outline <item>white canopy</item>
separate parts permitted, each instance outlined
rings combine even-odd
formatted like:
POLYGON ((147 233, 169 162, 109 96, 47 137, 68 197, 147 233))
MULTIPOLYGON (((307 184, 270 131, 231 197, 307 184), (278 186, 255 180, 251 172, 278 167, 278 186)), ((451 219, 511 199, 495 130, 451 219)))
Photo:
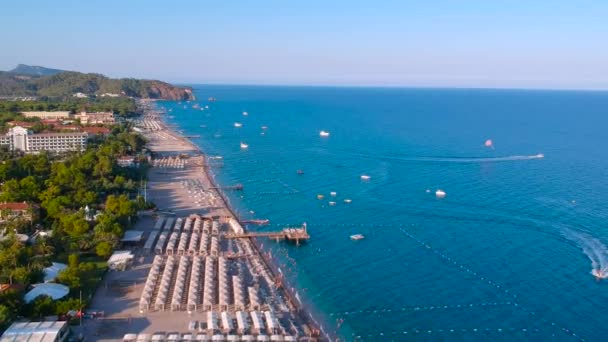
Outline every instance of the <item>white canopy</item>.
POLYGON ((137 242, 141 241, 143 236, 144 232, 139 230, 127 230, 121 240, 123 242, 137 242))

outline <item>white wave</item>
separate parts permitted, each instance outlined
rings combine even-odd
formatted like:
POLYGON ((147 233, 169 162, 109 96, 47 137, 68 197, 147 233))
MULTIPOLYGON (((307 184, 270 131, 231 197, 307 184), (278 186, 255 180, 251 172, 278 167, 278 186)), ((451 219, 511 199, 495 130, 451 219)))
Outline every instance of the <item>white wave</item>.
POLYGON ((608 278, 608 248, 599 240, 585 233, 575 231, 568 229, 564 229, 564 235, 566 238, 575 242, 582 248, 584 254, 588 257, 591 262, 592 266, 591 274, 598 278, 608 278))
POLYGON ((353 154, 359 157, 368 158, 412 162, 441 162, 464 163, 484 163, 493 162, 516 161, 540 159, 544 158, 544 154, 526 155, 518 155, 498 157, 453 157, 435 156, 423 157, 425 156, 411 157, 388 156, 382 155, 358 154, 353 154))

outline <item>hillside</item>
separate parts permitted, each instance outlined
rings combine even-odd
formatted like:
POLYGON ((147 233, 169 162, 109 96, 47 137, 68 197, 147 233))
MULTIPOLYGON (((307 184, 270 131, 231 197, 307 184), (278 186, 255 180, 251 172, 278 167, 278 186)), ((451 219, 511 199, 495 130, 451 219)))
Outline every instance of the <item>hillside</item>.
POLYGON ((10 73, 23 75, 38 76, 45 76, 54 75, 59 73, 64 72, 64 70, 48 68, 40 66, 33 66, 21 64, 8 72, 10 73))
POLYGON ((17 69, 33 72, 37 70, 41 72, 48 72, 53 69, 20 65, 12 71, 6 72, 0 72, 0 96, 32 96, 61 97, 69 97, 78 92, 91 95, 98 95, 109 93, 141 98, 177 100, 191 100, 195 98, 190 87, 177 87, 167 83, 156 80, 122 79, 112 79, 100 74, 88 74, 70 71, 60 71, 56 74, 42 76, 12 72, 17 69))

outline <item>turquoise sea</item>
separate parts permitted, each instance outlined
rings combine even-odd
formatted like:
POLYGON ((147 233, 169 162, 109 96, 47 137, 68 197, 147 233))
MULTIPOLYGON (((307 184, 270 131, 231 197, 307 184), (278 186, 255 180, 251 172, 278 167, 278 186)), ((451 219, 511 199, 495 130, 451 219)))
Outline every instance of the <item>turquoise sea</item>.
POLYGON ((242 183, 245 191, 228 193, 231 202, 243 218, 268 218, 272 224, 251 230, 273 230, 306 222, 312 238, 308 244, 298 246, 266 241, 263 247, 270 251, 326 332, 346 340, 383 341, 415 340, 498 341, 527 340, 604 340, 608 334, 608 279, 598 280, 591 272, 608 266, 608 92, 300 87, 228 86, 192 85, 199 100, 190 103, 158 102, 169 111, 167 121, 189 135, 201 135, 194 140, 207 154, 223 156, 223 167, 218 163, 212 168, 218 182, 225 185, 242 183), (364 240, 351 241, 350 234, 365 234, 364 240), (441 188, 447 196, 438 200, 434 192, 441 188), (493 140, 493 148, 483 145, 487 138, 493 140), (245 151, 239 147, 242 141, 250 146, 245 151), (321 129, 330 133, 329 137, 320 137, 321 129), (197 103, 209 109, 191 108, 197 103))

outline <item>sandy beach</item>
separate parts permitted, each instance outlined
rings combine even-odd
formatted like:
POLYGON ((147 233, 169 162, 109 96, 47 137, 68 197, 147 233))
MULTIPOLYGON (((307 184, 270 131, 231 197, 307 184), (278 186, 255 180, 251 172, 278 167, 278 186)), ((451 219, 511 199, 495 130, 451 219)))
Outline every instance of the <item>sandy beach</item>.
POLYGON ((148 140, 148 147, 153 155, 147 188, 147 198, 158 206, 158 212, 142 214, 134 229, 144 231, 146 245, 141 244, 131 249, 136 256, 133 266, 122 272, 108 272, 90 305, 91 310, 104 312, 104 319, 86 320, 82 329, 75 329, 84 334, 87 340, 106 341, 122 340, 126 333, 144 339, 156 336, 195 340, 254 340, 278 340, 282 341, 319 340, 317 329, 298 307, 293 298, 282 287, 271 266, 251 239, 231 239, 229 235, 243 230, 218 191, 204 168, 205 157, 197 147, 164 124, 152 103, 144 103, 145 114, 134 121, 135 126, 148 140), (151 275, 152 268, 161 270, 158 277, 151 275), (145 247, 149 244, 157 247, 152 252, 145 247), (199 276, 198 267, 205 270, 204 276, 199 276), (164 229, 156 229, 164 221, 164 229), (160 299, 168 292, 168 300, 160 299), (194 330, 192 322, 200 322, 194 330))

